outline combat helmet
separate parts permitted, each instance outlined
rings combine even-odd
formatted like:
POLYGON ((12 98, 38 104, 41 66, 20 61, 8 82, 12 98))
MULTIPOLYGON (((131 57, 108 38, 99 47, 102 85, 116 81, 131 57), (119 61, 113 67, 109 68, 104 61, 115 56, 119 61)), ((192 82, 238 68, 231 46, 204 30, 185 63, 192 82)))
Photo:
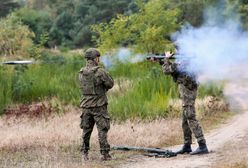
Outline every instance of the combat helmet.
POLYGON ((94 59, 98 57, 100 57, 100 52, 95 48, 90 48, 86 50, 84 56, 86 59, 94 59))

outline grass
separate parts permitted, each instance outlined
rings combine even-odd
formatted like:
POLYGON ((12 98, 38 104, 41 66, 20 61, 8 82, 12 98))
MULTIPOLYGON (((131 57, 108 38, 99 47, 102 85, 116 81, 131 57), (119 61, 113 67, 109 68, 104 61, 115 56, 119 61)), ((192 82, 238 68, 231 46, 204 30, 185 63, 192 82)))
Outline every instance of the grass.
POLYGON ((0 87, 1 85, 0 92, 0 114, 3 113, 3 109, 8 105, 12 103, 11 96, 12 92, 11 91, 11 76, 10 72, 6 71, 5 67, 0 66, 0 87))
MULTIPOLYGON (((36 111, 30 110, 31 114, 25 114, 15 118, 4 114, 0 119, 0 167, 35 167, 40 168, 51 167, 68 168, 66 167, 77 168, 81 167, 88 168, 96 168, 115 167, 127 161, 130 156, 138 154, 132 152, 110 151, 115 159, 110 162, 99 162, 99 148, 96 128, 92 133, 90 158, 92 162, 86 163, 82 163, 80 149, 82 131, 79 127, 79 123, 80 109, 76 108, 80 98, 79 88, 77 82, 77 72, 84 63, 79 57, 69 57, 65 59, 58 56, 58 58, 44 58, 44 64, 34 64, 23 70, 20 68, 1 66, 0 73, 0 82, 4 87, 0 89, 0 98, 4 100, 0 102, 1 110, 12 104, 34 103, 35 101, 42 102, 49 105, 45 108, 50 108, 60 114, 42 118, 29 117, 36 111), (73 106, 64 107, 65 104, 72 104, 73 106), (65 113, 59 113, 62 109, 65 113), (53 64, 54 60, 59 63, 53 64)), ((159 65, 146 62, 134 64, 121 64, 108 70, 115 77, 115 87, 109 92, 109 109, 112 120, 111 128, 108 137, 109 141, 111 145, 122 145, 152 147, 163 147, 170 146, 182 143, 182 139, 181 120, 177 118, 181 115, 181 105, 177 98, 177 87, 173 82, 171 78, 163 75, 159 65)), ((206 101, 203 103, 197 103, 197 108, 200 118, 204 118, 203 127, 208 129, 220 122, 225 114, 222 109, 215 108, 213 112, 211 107, 219 106, 205 96, 215 93, 218 98, 221 89, 212 84, 211 87, 200 87, 202 97, 206 97, 198 101, 206 101), (219 115, 211 115, 219 110, 219 115), (211 106, 206 105, 211 102, 211 106)), ((34 109, 31 105, 29 109, 34 109)))
MULTIPOLYGON (((80 109, 76 109, 73 107, 67 109, 71 113, 66 113, 60 116, 56 115, 48 119, 36 118, 29 118, 22 116, 19 118, 13 118, 2 116, 0 120, 0 131, 1 135, 0 140, 0 167, 35 167, 39 168, 48 167, 78 167, 82 166, 80 148, 82 131, 79 127, 79 123, 80 109)), ((119 145, 123 144, 135 146, 157 147, 166 143, 168 145, 177 142, 175 139, 179 139, 180 125, 177 119, 171 120, 157 120, 147 123, 138 122, 112 123, 108 138, 111 145, 119 145), (173 128, 174 130, 172 134, 160 134, 163 133, 167 133, 173 128), (147 139, 143 139, 144 135, 147 139), (129 136, 123 136, 124 134, 129 136)), ((110 151, 115 159, 110 162, 103 163, 99 161, 100 155, 96 128, 94 129, 91 141, 91 149, 90 154, 91 162, 83 166, 87 168, 96 167, 102 168, 107 167, 116 167, 116 165, 123 163, 129 156, 134 154, 131 152, 110 151)))
MULTIPOLYGON (((17 117, 13 116, 2 116, 0 119, 0 167, 11 167, 15 168, 20 167, 35 167, 39 168, 52 167, 54 168, 59 167, 65 168, 69 167, 76 168, 82 167, 87 168, 96 168, 115 167, 128 161, 130 157, 140 155, 141 153, 114 151, 110 151, 115 160, 108 162, 103 163, 99 161, 100 156, 97 132, 95 128, 92 134, 90 155, 91 161, 88 163, 82 163, 80 149, 82 131, 79 127, 80 119, 79 117, 81 113, 79 109, 74 106, 64 107, 64 110, 69 112, 59 115, 53 115, 49 117, 39 118, 31 118, 28 114, 17 117)), ((111 121, 111 128, 108 135, 109 142, 111 146, 116 145, 142 146, 145 147, 165 147, 183 143, 181 125, 181 119, 173 117, 174 118, 158 119, 150 121, 138 120, 134 121, 128 120, 125 122, 121 122, 111 121)), ((219 111, 214 116, 210 113, 202 114, 204 117, 199 116, 204 127, 204 132, 211 129, 227 117, 226 113, 219 111)), ((202 105, 199 101, 196 106, 199 109, 198 105, 202 105)), ((200 101, 206 101, 204 100, 197 100, 200 101)))
MULTIPOLYGON (((67 167, 74 168, 115 168, 117 164, 118 165, 122 164, 125 159, 126 157, 127 159, 127 152, 110 152, 115 156, 114 160, 106 162, 102 162, 98 159, 101 157, 99 153, 95 151, 91 152, 89 156, 92 159, 88 162, 83 162, 81 159, 81 155, 78 150, 64 151, 61 149, 57 151, 50 150, 44 149, 28 149, 30 150, 8 151, 0 151, 0 166, 3 168, 29 167, 42 168, 69 168, 67 167)), ((133 152, 128 152, 129 156, 133 154, 133 152)))
POLYGON ((62 102, 75 105, 78 104, 80 97, 79 89, 77 81, 77 75, 80 68, 82 66, 85 64, 84 60, 77 56, 65 58, 59 55, 57 56, 50 56, 48 59, 46 55, 45 57, 37 63, 28 66, 14 65, 13 66, 3 65, 0 68, 0 79, 1 83, 0 94, 0 111, 2 112, 5 107, 11 104, 20 103, 30 103, 34 101, 40 101, 49 98, 54 97, 58 97, 62 102))
MULTIPOLYGON (((54 98, 55 97, 64 104, 70 104, 78 106, 80 99, 80 93, 78 81, 78 72, 81 67, 85 65, 85 60, 82 59, 80 55, 73 55, 58 53, 51 55, 51 53, 44 53, 38 63, 26 66, 12 66, 2 65, 0 68, 0 83, 2 87, 0 89, 0 111, 2 114, 6 107, 12 104, 20 103, 29 104, 35 101, 41 101, 54 98)), ((111 91, 109 95, 109 111, 112 118, 119 121, 142 119, 153 120, 159 118, 164 118, 169 116, 169 102, 170 100, 178 97, 177 87, 170 77, 163 74, 159 64, 144 61, 136 64, 128 63, 124 64, 119 62, 116 66, 109 68, 110 73, 114 78, 117 91, 111 91)), ((223 90, 222 85, 219 85, 211 83, 200 87, 199 92, 199 97, 203 98, 208 95, 221 96, 223 90)))

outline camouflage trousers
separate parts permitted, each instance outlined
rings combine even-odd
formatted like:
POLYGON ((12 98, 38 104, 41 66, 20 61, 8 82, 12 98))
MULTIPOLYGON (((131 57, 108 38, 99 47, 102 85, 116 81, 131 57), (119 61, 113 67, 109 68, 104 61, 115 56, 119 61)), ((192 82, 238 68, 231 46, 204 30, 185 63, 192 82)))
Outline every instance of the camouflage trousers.
POLYGON ((192 144, 192 132, 194 133, 195 137, 197 140, 197 142, 206 143, 203 133, 202 129, 197 119, 196 118, 195 109, 194 105, 184 105, 183 107, 182 122, 182 126, 184 137, 184 143, 187 144, 192 144))
POLYGON ((99 141, 101 154, 108 153, 110 149, 110 145, 108 144, 107 137, 108 130, 110 129, 110 119, 107 110, 107 105, 104 106, 92 108, 87 108, 89 109, 83 108, 82 111, 80 127, 83 129, 82 141, 83 139, 81 151, 85 153, 90 149, 90 140, 91 134, 93 130, 95 124, 96 124, 98 132, 98 139, 99 141))

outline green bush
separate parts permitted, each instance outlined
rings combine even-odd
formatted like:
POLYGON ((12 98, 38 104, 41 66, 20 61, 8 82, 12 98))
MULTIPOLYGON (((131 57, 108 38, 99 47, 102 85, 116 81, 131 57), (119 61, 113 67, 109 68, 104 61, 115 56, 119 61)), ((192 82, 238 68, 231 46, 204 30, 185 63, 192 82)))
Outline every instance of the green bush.
POLYGON ((15 15, 11 14, 5 18, 1 18, 0 21, 0 56, 14 56, 12 55, 27 57, 28 53, 28 49, 32 47, 33 44, 32 39, 34 37, 34 33, 28 29, 29 28, 22 23, 21 23, 15 15))

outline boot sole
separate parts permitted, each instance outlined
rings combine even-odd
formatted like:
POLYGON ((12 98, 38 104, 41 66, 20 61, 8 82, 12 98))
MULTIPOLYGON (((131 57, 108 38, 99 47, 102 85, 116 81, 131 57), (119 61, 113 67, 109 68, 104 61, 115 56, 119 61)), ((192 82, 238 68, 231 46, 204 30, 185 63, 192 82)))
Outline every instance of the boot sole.
POLYGON ((210 152, 208 151, 203 151, 205 152, 195 153, 190 153, 190 155, 197 155, 208 154, 210 152))
POLYGON ((180 155, 186 154, 190 154, 192 152, 185 152, 183 153, 177 153, 175 154, 179 155, 182 154, 180 155))

